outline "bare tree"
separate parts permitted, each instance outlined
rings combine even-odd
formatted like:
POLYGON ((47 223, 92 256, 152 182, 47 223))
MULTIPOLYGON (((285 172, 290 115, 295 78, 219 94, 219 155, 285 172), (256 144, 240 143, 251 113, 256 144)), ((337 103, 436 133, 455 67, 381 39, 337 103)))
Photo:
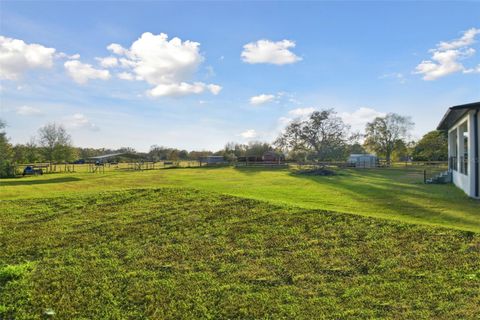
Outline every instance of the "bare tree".
POLYGON ((397 146, 399 145, 398 141, 404 141, 409 135, 411 129, 413 128, 414 124, 409 117, 405 117, 394 113, 390 113, 383 117, 377 117, 371 122, 366 124, 365 146, 370 150, 375 152, 380 155, 384 155, 388 163, 390 163, 392 154, 397 146))
POLYGON ((73 150, 70 136, 67 132, 63 126, 52 123, 46 125, 39 129, 39 145, 43 148, 45 159, 49 161, 68 161, 72 160, 73 156, 73 150))

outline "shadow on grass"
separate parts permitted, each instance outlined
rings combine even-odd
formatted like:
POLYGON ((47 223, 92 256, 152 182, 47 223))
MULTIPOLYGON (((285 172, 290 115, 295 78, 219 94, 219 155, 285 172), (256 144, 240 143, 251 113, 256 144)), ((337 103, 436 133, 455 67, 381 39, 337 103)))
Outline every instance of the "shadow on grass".
POLYGON ((0 187, 3 186, 14 186, 27 185, 48 184, 56 183, 71 182, 78 181, 82 180, 82 179, 75 177, 60 177, 62 178, 45 179, 41 179, 37 180, 34 178, 30 179, 26 178, 19 178, 15 180, 5 181, 0 180, 0 187))
POLYGON ((165 169, 194 169, 209 170, 213 170, 231 168, 231 166, 229 165, 214 165, 206 166, 208 165, 204 165, 202 166, 195 166, 187 167, 189 166, 183 167, 174 167, 176 166, 168 167, 163 168, 165 169))
MULTIPOLYGON (((295 177, 319 183, 327 183, 332 187, 354 199, 360 204, 365 201, 374 203, 372 215, 387 218, 396 216, 403 217, 416 223, 422 221, 433 224, 480 230, 480 222, 477 217, 480 210, 480 202, 476 203, 457 190, 453 190, 447 186, 417 184, 415 181, 403 182, 398 181, 402 176, 400 172, 386 172, 365 171, 361 172, 351 172, 352 178, 337 179, 333 182, 318 176, 295 175, 295 177), (359 177, 364 178, 359 181, 359 177)), ((406 170, 405 174, 410 173, 406 170)))
POLYGON ((233 168, 235 169, 235 170, 246 175, 254 175, 267 171, 276 171, 274 172, 283 171, 289 171, 288 167, 266 167, 242 166, 238 166, 233 168))

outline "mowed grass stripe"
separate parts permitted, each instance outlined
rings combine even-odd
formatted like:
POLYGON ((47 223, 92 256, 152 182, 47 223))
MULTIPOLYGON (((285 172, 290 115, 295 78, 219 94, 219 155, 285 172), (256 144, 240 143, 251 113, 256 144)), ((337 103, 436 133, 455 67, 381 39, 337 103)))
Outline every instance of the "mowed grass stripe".
POLYGON ((160 188, 103 192, 72 197, 0 201, 0 311, 3 317, 13 316, 17 319, 40 319, 46 309, 54 310, 58 319, 153 319, 234 318, 243 319, 276 318, 374 318, 417 319, 424 318, 447 319, 458 318, 475 319, 480 303, 480 235, 472 232, 417 225, 332 212, 274 205, 270 203, 182 188, 160 188))
POLYGON ((316 177, 299 175, 289 170, 254 168, 238 169, 228 168, 193 168, 158 170, 138 172, 110 172, 103 174, 57 174, 16 179, 1 179, 0 184, 0 199, 23 199, 59 196, 72 196, 109 190, 121 190, 135 188, 184 187, 266 201, 276 205, 287 205, 310 209, 319 209, 385 218, 405 222, 427 224, 480 232, 480 201, 468 198, 462 191, 452 185, 423 185, 423 174, 421 170, 413 168, 398 168, 354 170, 340 170, 338 175, 330 177, 316 177))

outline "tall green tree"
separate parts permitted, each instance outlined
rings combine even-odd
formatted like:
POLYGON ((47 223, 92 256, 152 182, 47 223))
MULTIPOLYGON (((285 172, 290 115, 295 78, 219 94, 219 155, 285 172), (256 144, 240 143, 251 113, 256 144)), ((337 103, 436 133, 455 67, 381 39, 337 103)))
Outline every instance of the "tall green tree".
MULTIPOLYGON (((149 152, 146 155, 147 158, 152 161, 167 160, 186 160, 190 159, 190 153, 186 150, 181 150, 173 148, 169 148, 161 146, 156 145, 152 145, 149 152)), ((191 157, 199 157, 199 153, 194 152, 191 157)), ((135 153, 135 151, 130 151, 130 153, 135 153)))
POLYGON ((12 161, 16 163, 25 163, 29 161, 26 161, 26 146, 22 144, 17 144, 12 147, 12 161))
POLYGON ((192 160, 198 160, 204 157, 206 157, 212 155, 212 152, 210 151, 197 151, 193 150, 195 151, 190 151, 188 155, 188 158, 192 160))
POLYGON ((0 177, 7 177, 12 175, 11 167, 12 149, 5 132, 6 123, 0 119, 0 177))
POLYGON ((265 152, 270 151, 275 149, 270 143, 258 141, 251 141, 247 144, 243 144, 232 142, 227 143, 223 150, 219 151, 217 155, 222 155, 228 159, 233 159, 237 157, 248 156, 254 156, 261 157, 265 152))
POLYGON ((408 142, 408 143, 401 139, 400 139, 396 141, 395 145, 394 150, 392 153, 392 159, 395 161, 405 161, 410 158, 412 151, 412 149, 411 142, 408 142))
POLYGON ((355 142, 356 143, 349 144, 347 149, 349 154, 362 154, 366 153, 366 151, 362 144, 355 142))
POLYGON ((60 162, 65 161, 69 161, 73 160, 75 156, 74 152, 74 148, 72 146, 71 138, 64 127, 60 125, 56 125, 55 123, 50 123, 39 129, 39 143, 42 148, 45 160, 49 161, 60 162))
POLYGON ((25 162, 30 163, 38 162, 43 160, 41 155, 40 150, 36 143, 34 138, 31 138, 30 141, 25 144, 25 162))
POLYGON ((93 148, 83 148, 77 147, 76 149, 76 153, 77 153, 79 158, 82 159, 86 159, 90 157, 93 157, 102 155, 110 153, 114 153, 115 152, 102 148, 97 149, 93 148))
POLYGON ((407 139, 414 124, 409 117, 402 116, 394 113, 390 113, 383 117, 377 117, 371 122, 367 123, 366 128, 365 139, 364 146, 370 151, 375 153, 380 156, 384 156, 389 164, 391 161, 392 155, 397 147, 405 145, 405 140, 407 139), (399 141, 404 142, 402 145, 399 141))
POLYGON ((315 111, 309 115, 307 119, 298 119, 289 124, 275 142, 276 145, 289 153, 307 155, 317 160, 339 160, 346 157, 349 128, 336 113, 332 108, 319 111, 315 111))
POLYGON ((12 159, 16 164, 21 163, 21 164, 38 162, 42 160, 40 154, 40 150, 32 138, 30 141, 25 144, 18 144, 14 145, 12 149, 13 155, 12 159))
POLYGON ((421 161, 448 161, 448 137, 446 131, 439 131, 435 130, 427 133, 421 138, 415 146, 413 152, 413 156, 414 160, 421 161))
POLYGON ((224 150, 221 151, 222 155, 229 159, 234 159, 237 157, 245 156, 246 154, 246 145, 238 143, 233 142, 229 142, 225 145, 224 150))
POLYGON ((247 156, 254 156, 261 157, 265 152, 273 150, 273 148, 270 144, 266 142, 256 141, 250 141, 245 147, 246 151, 245 152, 247 156))

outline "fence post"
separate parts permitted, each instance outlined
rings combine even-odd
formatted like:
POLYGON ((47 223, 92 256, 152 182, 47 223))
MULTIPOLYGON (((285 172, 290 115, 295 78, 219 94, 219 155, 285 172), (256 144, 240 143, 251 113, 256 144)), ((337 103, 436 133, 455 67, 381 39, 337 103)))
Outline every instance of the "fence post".
POLYGON ((424 169, 424 184, 426 184, 426 178, 427 172, 426 174, 426 169, 424 169))

